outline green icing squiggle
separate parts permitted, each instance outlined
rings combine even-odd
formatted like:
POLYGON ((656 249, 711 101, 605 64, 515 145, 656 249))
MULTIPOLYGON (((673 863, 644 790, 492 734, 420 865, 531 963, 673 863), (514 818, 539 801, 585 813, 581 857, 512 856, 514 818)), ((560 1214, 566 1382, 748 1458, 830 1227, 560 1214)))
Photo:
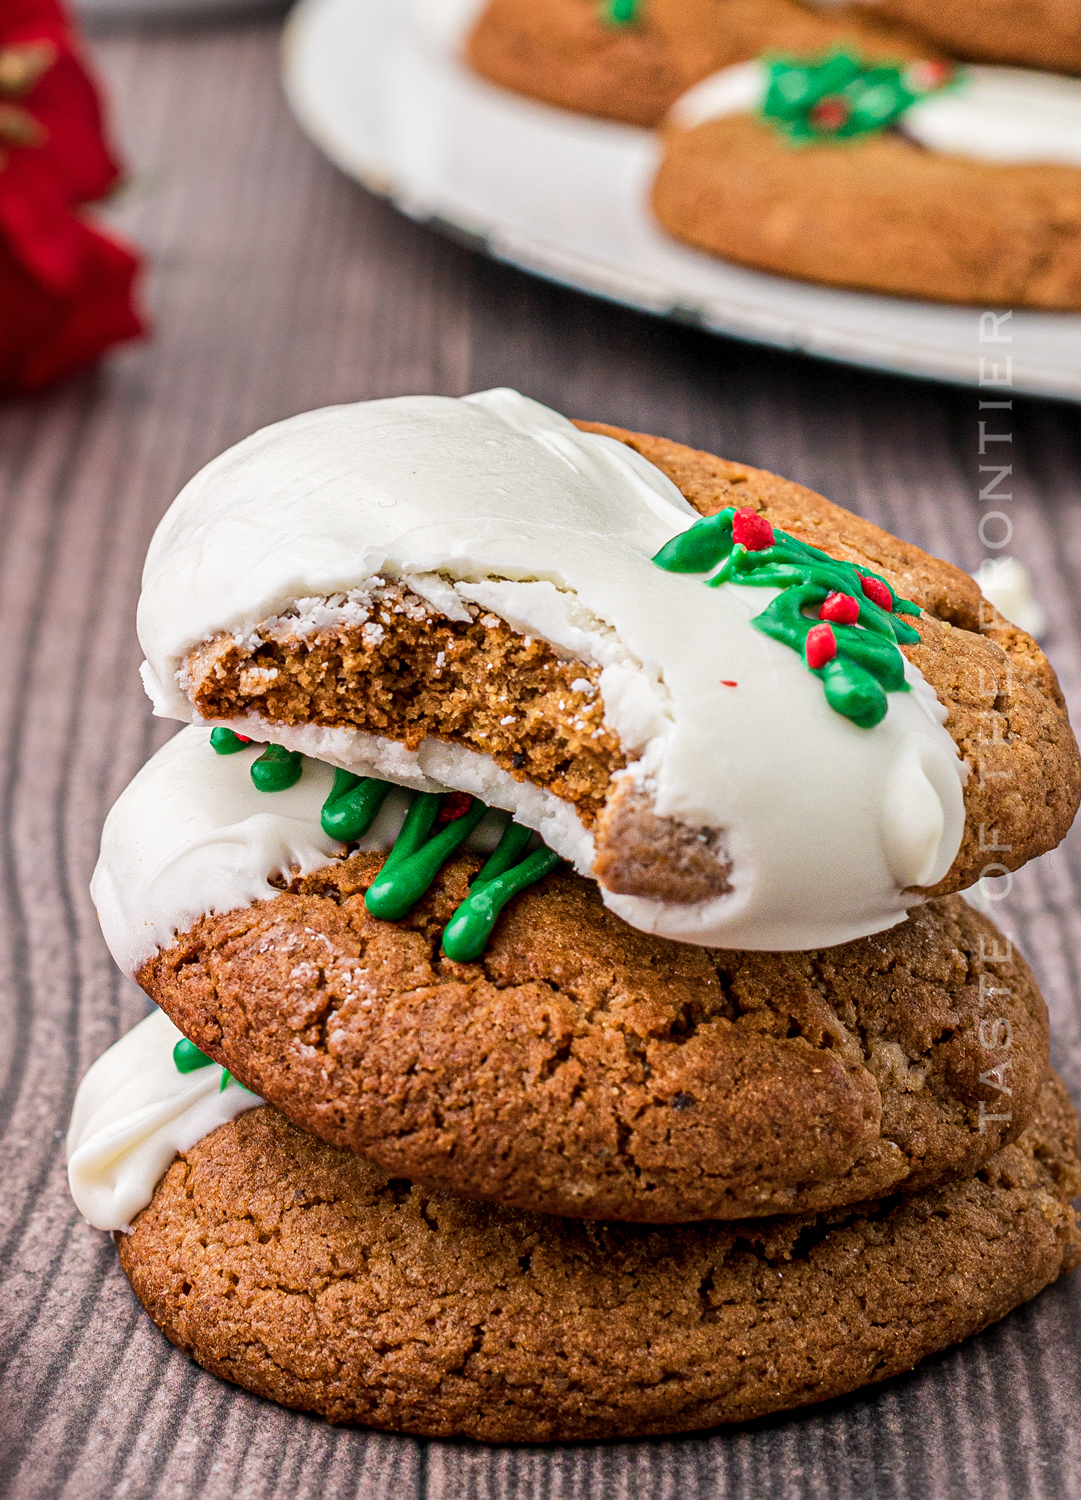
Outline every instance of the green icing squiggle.
POLYGON ((321 827, 327 835, 345 842, 355 841, 363 836, 369 829, 391 788, 390 783, 374 778, 362 778, 338 767, 335 772, 334 786, 321 811, 321 827))
MULTIPOLYGON (((215 1064, 213 1059, 205 1054, 189 1038, 183 1037, 175 1045, 173 1051, 173 1062, 178 1072, 186 1074, 215 1064)), ((234 1076, 223 1067, 219 1092, 223 1092, 234 1076)))
POLYGON ((780 589, 780 593, 750 622, 754 628, 800 653, 823 683, 826 698, 832 708, 861 727, 869 729, 881 721, 888 710, 887 693, 907 691, 903 658, 896 643, 915 644, 921 639, 917 631, 898 616, 919 614, 918 606, 897 596, 886 578, 863 568, 836 559, 759 519, 755 546, 749 547, 733 539, 734 507, 699 521, 666 544, 652 560, 669 572, 710 574, 702 582, 713 588, 729 583, 780 589), (828 621, 836 653, 821 665, 811 665, 807 636, 824 622, 820 612, 830 595, 845 596, 858 611, 855 624, 828 621), (889 611, 867 595, 863 580, 873 580, 872 592, 888 591, 889 611))
POLYGON ((467 813, 450 822, 437 833, 429 836, 442 800, 438 794, 416 793, 394 846, 365 898, 365 906, 371 914, 384 920, 399 920, 416 904, 430 887, 444 863, 475 829, 487 812, 485 805, 474 798, 467 813))
MULTIPOLYGON (((442 794, 414 793, 403 825, 391 851, 365 897, 366 909, 382 920, 401 920, 429 889, 443 864, 477 827, 488 810, 478 799, 471 799, 468 809, 433 835, 432 830, 444 801, 442 794)), ((470 895, 459 905, 443 933, 443 951, 455 962, 472 962, 484 951, 500 912, 513 897, 560 865, 560 858, 545 847, 526 854, 532 831, 510 822, 504 830, 498 846, 471 885, 470 895)))
POLYGON ((300 780, 303 770, 303 757, 300 752, 290 751, 278 745, 268 744, 260 756, 251 764, 250 773, 254 785, 262 792, 271 793, 286 790, 300 780))
MULTIPOLYGON (((386 921, 400 920, 419 902, 435 880, 441 867, 480 824, 488 809, 480 800, 469 798, 466 810, 432 833, 441 812, 445 820, 448 794, 413 793, 405 820, 389 854, 364 900, 370 914, 386 921)), ((532 831, 510 821, 491 857, 471 884, 470 896, 458 907, 443 936, 444 951, 453 961, 473 961, 483 952, 500 912, 515 895, 542 878, 562 861, 545 847, 526 854, 532 831)), ((333 786, 321 809, 320 824, 326 835, 348 844, 365 836, 394 784, 376 778, 359 776, 338 767, 333 786)), ((258 789, 268 793, 285 789, 300 779, 303 771, 303 755, 269 744, 251 766, 251 778, 258 789)), ((182 1073, 211 1064, 191 1043, 178 1044, 173 1057, 182 1073)), ((233 754, 247 743, 227 727, 213 730, 210 741, 217 754, 233 754)))

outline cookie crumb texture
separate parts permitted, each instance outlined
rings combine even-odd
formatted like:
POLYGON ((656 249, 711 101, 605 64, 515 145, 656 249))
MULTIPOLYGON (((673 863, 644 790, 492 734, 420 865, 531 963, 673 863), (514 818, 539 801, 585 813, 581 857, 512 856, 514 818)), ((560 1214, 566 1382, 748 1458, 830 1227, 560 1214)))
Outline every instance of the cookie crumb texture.
POLYGON ((129 1236, 117 1236, 121 1264, 142 1304, 171 1340, 211 1372, 288 1406, 394 1431, 499 1442, 631 1437, 707 1428, 819 1401, 908 1370, 922 1358, 992 1323, 1079 1262, 1081 1245, 1069 1197, 1078 1191, 1077 1122, 1060 1083, 1045 1086, 1038 1119, 969 1181, 843 1213, 736 1224, 656 1228, 550 1219, 431 1194, 303 1134, 270 1108, 255 1109, 215 1131, 174 1163, 129 1236))
POLYGON ((901 647, 949 711, 946 726, 971 771, 964 790, 966 821, 962 844, 951 869, 930 894, 943 895, 973 886, 992 857, 1012 871, 1057 845, 1068 831, 1081 803, 1081 760, 1054 669, 1033 638, 1004 619, 984 597, 972 577, 802 486, 763 471, 667 440, 604 424, 580 422, 575 425, 626 442, 667 475, 701 514, 711 516, 727 506, 751 506, 776 526, 836 557, 886 575, 899 595, 918 604, 926 613, 911 622, 921 634, 921 645, 901 647), (993 828, 999 850, 986 852, 993 828))
POLYGON ((193 706, 207 720, 234 719, 253 712, 272 725, 344 727, 393 739, 415 752, 428 734, 489 756, 517 780, 533 782, 573 805, 585 826, 591 826, 608 793, 611 780, 626 764, 615 735, 603 725, 604 705, 598 689, 600 668, 560 658, 546 642, 516 632, 498 617, 471 606, 469 623, 450 620, 404 587, 380 580, 363 599, 351 596, 332 623, 306 629, 304 620, 286 615, 259 627, 252 639, 223 635, 190 653, 184 675, 193 706))
POLYGON ((1064 310, 1081 309, 1081 170, 1066 165, 989 163, 930 151, 896 132, 841 143, 794 147, 774 129, 748 114, 709 121, 691 130, 669 129, 665 135, 665 155, 653 187, 652 202, 657 218, 672 236, 719 256, 755 267, 818 283, 954 303, 1064 310))
POLYGON ((505 88, 573 111, 648 127, 657 125, 678 97, 697 82, 720 68, 772 51, 819 53, 842 41, 860 48, 867 56, 893 60, 931 55, 935 49, 903 25, 845 7, 818 11, 795 0, 645 0, 632 24, 615 26, 604 19, 604 6, 597 0, 490 0, 467 42, 467 58, 474 70, 505 88))
POLYGON ((250 908, 204 919, 140 972, 142 986, 196 1045, 305 1130, 372 1159, 389 1172, 450 1192, 553 1214, 667 1223, 831 1207, 973 1171, 1030 1120, 1047 1064, 1047 1013, 1030 973, 989 922, 956 897, 932 903, 887 933, 817 953, 732 953, 675 943, 632 930, 604 909, 594 883, 569 874, 553 875, 508 906, 481 961, 457 965, 439 951, 440 933, 480 862, 465 857, 447 866, 426 899, 400 924, 369 916, 362 899, 382 862, 379 855, 357 854, 250 908))

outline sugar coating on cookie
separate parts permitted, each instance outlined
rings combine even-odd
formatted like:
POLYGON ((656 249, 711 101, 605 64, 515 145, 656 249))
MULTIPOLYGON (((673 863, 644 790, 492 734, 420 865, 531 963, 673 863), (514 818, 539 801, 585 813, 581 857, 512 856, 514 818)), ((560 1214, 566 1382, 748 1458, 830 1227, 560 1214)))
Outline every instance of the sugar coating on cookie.
POLYGON ((464 398, 397 398, 311 412, 261 431, 213 461, 187 486, 159 526, 148 555, 138 616, 147 685, 159 714, 222 723, 344 768, 423 790, 461 789, 513 814, 581 872, 600 874, 606 904, 634 926, 685 941, 777 950, 826 946, 888 927, 949 869, 963 836, 965 766, 944 726, 946 711, 911 663, 882 723, 862 729, 831 709, 801 656, 750 627, 771 591, 735 586, 713 589, 655 566, 657 551, 700 518, 667 477, 639 455, 509 390, 464 398))

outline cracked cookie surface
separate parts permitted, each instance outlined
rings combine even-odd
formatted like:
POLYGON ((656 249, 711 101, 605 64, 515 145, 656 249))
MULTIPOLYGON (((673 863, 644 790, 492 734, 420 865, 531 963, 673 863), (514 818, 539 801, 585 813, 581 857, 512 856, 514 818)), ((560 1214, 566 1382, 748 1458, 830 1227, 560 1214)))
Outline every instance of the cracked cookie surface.
POLYGON ((457 965, 440 952, 440 934, 480 863, 474 856, 455 859, 403 922, 381 922, 367 912, 362 898, 382 864, 382 855, 360 853, 298 881, 274 899, 202 920, 141 969, 140 984, 196 1045, 304 1129, 377 1162, 388 1171, 451 1192, 550 1213, 664 1223, 821 1209, 970 1172, 1027 1124, 1047 1065, 1047 1021, 1043 1002, 1024 962, 988 921, 955 897, 928 903, 886 933, 818 952, 773 954, 703 949, 641 934, 607 912, 592 881, 556 873, 508 905, 481 960, 457 965))
POLYGON ((1079 1262, 1081 1245, 1069 1198, 1078 1191, 1077 1121, 1060 1083, 1045 1084, 1037 1117, 1017 1142, 1000 1150, 969 1180, 831 1214, 666 1228, 552 1219, 429 1193, 300 1132, 272 1109, 254 1109, 215 1131, 174 1162, 129 1235, 117 1235, 121 1264, 141 1302, 171 1340, 211 1372, 286 1405, 393 1431, 501 1442, 631 1437, 707 1428, 827 1399, 912 1368, 920 1359, 984 1328, 1079 1262))

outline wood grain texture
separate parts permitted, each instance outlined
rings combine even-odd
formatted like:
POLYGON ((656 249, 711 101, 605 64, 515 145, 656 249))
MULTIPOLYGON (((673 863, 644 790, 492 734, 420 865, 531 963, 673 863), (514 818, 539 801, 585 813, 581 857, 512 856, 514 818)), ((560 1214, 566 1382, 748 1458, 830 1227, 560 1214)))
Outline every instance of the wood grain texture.
MULTIPOLYGON (((892 379, 718 340, 568 293, 484 261, 400 217, 338 176, 297 133, 278 96, 274 26, 244 28, 108 35, 97 47, 139 175, 115 217, 155 258, 149 291, 157 337, 47 397, 0 406, 0 1132, 0 1493, 22 1500, 157 1496, 300 1500, 703 1500, 707 1497, 982 1497, 996 1500, 1081 1495, 1081 1279, 1059 1285, 995 1329, 871 1395, 733 1433, 662 1442, 501 1451, 328 1428, 219 1384, 168 1346, 133 1302, 108 1239, 82 1224, 67 1197, 61 1146, 75 1085, 90 1061, 144 1013, 140 994, 112 970, 86 889, 108 805, 172 727, 152 720, 138 684, 134 613, 141 560, 153 526, 182 482, 213 454, 262 423, 327 402, 417 391, 452 393, 509 383, 570 413, 664 434, 787 474, 970 569, 980 561, 976 393, 892 379)), ((1081 706, 1081 442, 1076 410, 1027 400, 1013 411, 1015 552, 1031 565, 1052 623, 1048 646, 1076 715, 1081 706)), ((1002 911, 1043 982, 1055 1026, 1054 1059, 1081 1098, 1081 839, 1020 873, 1002 911)))

